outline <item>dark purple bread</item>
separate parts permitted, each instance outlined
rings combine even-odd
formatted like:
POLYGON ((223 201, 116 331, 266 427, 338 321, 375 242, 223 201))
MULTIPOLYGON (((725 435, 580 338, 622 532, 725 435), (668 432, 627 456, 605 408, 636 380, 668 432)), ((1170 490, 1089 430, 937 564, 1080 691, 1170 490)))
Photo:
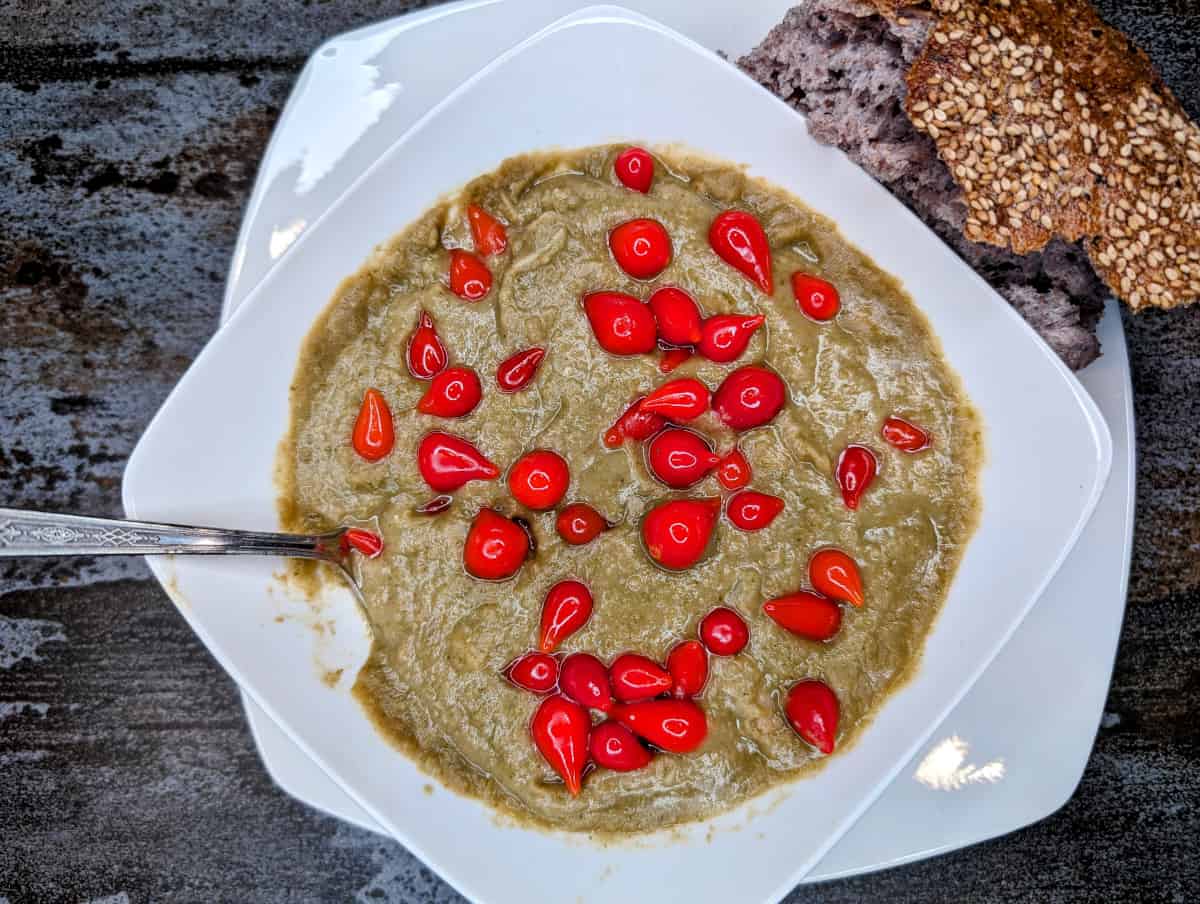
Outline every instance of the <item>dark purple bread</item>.
POLYGON ((1108 292, 1079 246, 1055 239, 1042 251, 1019 255, 1004 249, 967 240, 961 232, 967 215, 961 194, 930 138, 916 131, 903 109, 905 74, 924 43, 931 21, 918 11, 905 16, 904 25, 884 18, 872 6, 857 0, 804 0, 752 51, 737 62, 748 74, 807 116, 811 134, 820 141, 837 146, 899 198, 1014 306, 1071 368, 1080 369, 1100 355, 1095 329, 1108 292))

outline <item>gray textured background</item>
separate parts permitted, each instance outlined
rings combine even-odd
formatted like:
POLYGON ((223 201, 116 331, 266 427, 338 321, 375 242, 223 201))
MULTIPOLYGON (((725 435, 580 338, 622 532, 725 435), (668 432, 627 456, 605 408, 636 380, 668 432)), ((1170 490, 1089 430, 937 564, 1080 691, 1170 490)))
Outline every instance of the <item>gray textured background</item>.
MULTIPOLYGON (((165 395, 217 326, 223 281, 247 193, 272 125, 306 54, 326 37, 420 4, 259 0, 176 3, 120 2, 0 3, 0 498, 6 504, 116 516, 124 459, 165 395)), ((0 901, 286 901, 313 900, 452 901, 457 896, 395 844, 314 813, 277 791, 262 769, 245 726, 235 688, 187 629, 140 561, 94 560, 0 564, 0 901)), ((799 890, 792 901, 990 901, 1198 900, 1200 821, 1200 486, 1200 313, 1198 309, 1125 318, 1132 351, 1139 443, 1137 536, 1128 612, 1104 723, 1081 787, 1067 807, 1036 826, 975 848, 885 873, 799 890)), ((1200 0, 1104 0, 1101 10, 1147 49, 1194 117, 1200 114, 1200 0)))

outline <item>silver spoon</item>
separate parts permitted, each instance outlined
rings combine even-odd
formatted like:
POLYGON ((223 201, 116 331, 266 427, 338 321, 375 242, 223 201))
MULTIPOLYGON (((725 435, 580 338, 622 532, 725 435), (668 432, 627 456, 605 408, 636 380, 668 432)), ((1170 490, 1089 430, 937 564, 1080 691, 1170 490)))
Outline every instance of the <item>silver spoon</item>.
POLYGON ((53 556, 142 555, 256 555, 318 560, 336 566, 361 603, 361 589, 350 564, 350 548, 342 541, 349 527, 314 535, 259 532, 111 519, 0 508, 0 558, 53 556))

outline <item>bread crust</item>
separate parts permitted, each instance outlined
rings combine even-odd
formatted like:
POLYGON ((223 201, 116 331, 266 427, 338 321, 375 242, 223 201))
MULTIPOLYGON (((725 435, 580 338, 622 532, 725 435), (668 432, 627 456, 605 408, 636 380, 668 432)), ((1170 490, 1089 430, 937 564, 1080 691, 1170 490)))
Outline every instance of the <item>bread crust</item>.
MULTIPOLYGON (((1042 249, 1055 237, 1082 242, 1096 271, 1133 309, 1173 307, 1200 299, 1200 131, 1162 81, 1146 55, 1118 31, 1105 24, 1086 0, 931 0, 934 21, 921 52, 908 71, 905 110, 917 129, 932 138, 961 191, 968 210, 963 232, 969 239, 1008 248, 1019 254, 1042 249)), ((894 15, 895 3, 871 0, 882 15, 894 15)))

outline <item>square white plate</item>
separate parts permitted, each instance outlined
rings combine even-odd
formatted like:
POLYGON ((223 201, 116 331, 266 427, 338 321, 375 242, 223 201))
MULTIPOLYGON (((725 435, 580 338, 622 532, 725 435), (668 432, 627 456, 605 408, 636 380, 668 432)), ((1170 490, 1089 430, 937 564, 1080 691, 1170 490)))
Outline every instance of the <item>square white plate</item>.
MULTIPOLYGON (((997 658, 876 801, 802 881, 815 882, 913 861, 1011 832, 1052 814, 1074 793, 1087 762, 1105 702, 1124 607, 1132 539, 1135 468, 1132 392, 1119 304, 1110 297, 1098 331, 1105 354, 1078 376, 1105 418, 1114 439, 1112 475, 1075 548, 997 658), (1021 713, 1022 730, 1016 733, 1001 712, 1021 713)), ((584 0, 461 0, 406 14, 332 38, 312 54, 287 101, 263 158, 231 263, 222 320, 227 319, 309 223, 314 222, 363 171, 451 90, 506 48, 539 28, 589 4, 584 0), (330 128, 328 110, 337 109, 340 128, 330 128)), ((721 0, 623 0, 626 6, 657 19, 733 60, 748 52, 792 5, 792 0, 763 0, 751 6, 731 6, 721 0)), ((384 831, 244 693, 247 722, 269 774, 284 791, 317 809, 376 832, 384 831)))
MULTIPOLYGON (((712 54, 648 20, 610 7, 571 15, 505 54, 427 115, 314 224, 199 357, 148 429, 126 471, 125 502, 130 515, 267 528, 276 524, 271 474, 276 446, 286 427, 287 390, 300 340, 343 276, 357 269, 368 252, 445 192, 515 153, 547 145, 581 145, 635 136, 653 142, 678 141, 751 166, 751 171, 791 190, 838 221, 849 238, 904 281, 935 327, 989 428, 983 519, 931 638, 919 677, 891 701, 859 744, 816 777, 796 784, 770 810, 754 803, 714 822, 717 831, 706 840, 706 826, 691 827, 678 839, 602 850, 583 841, 500 825, 485 806, 455 795, 423 793, 427 778, 379 738, 344 688, 326 689, 311 666, 312 634, 295 624, 277 625, 270 563, 183 560, 151 565, 189 601, 183 615, 237 681, 381 824, 468 896, 491 901, 638 899, 646 888, 670 888, 665 899, 773 901, 792 887, 883 787, 994 656, 1065 556, 1098 498, 1112 459, 1108 430, 1078 383, 1003 301, 887 193, 841 155, 812 141, 794 113, 712 54), (460 122, 470 122, 489 142, 461 142, 460 122)), ((352 669, 366 652, 365 633, 347 594, 323 614, 335 623, 338 661, 352 669)))

